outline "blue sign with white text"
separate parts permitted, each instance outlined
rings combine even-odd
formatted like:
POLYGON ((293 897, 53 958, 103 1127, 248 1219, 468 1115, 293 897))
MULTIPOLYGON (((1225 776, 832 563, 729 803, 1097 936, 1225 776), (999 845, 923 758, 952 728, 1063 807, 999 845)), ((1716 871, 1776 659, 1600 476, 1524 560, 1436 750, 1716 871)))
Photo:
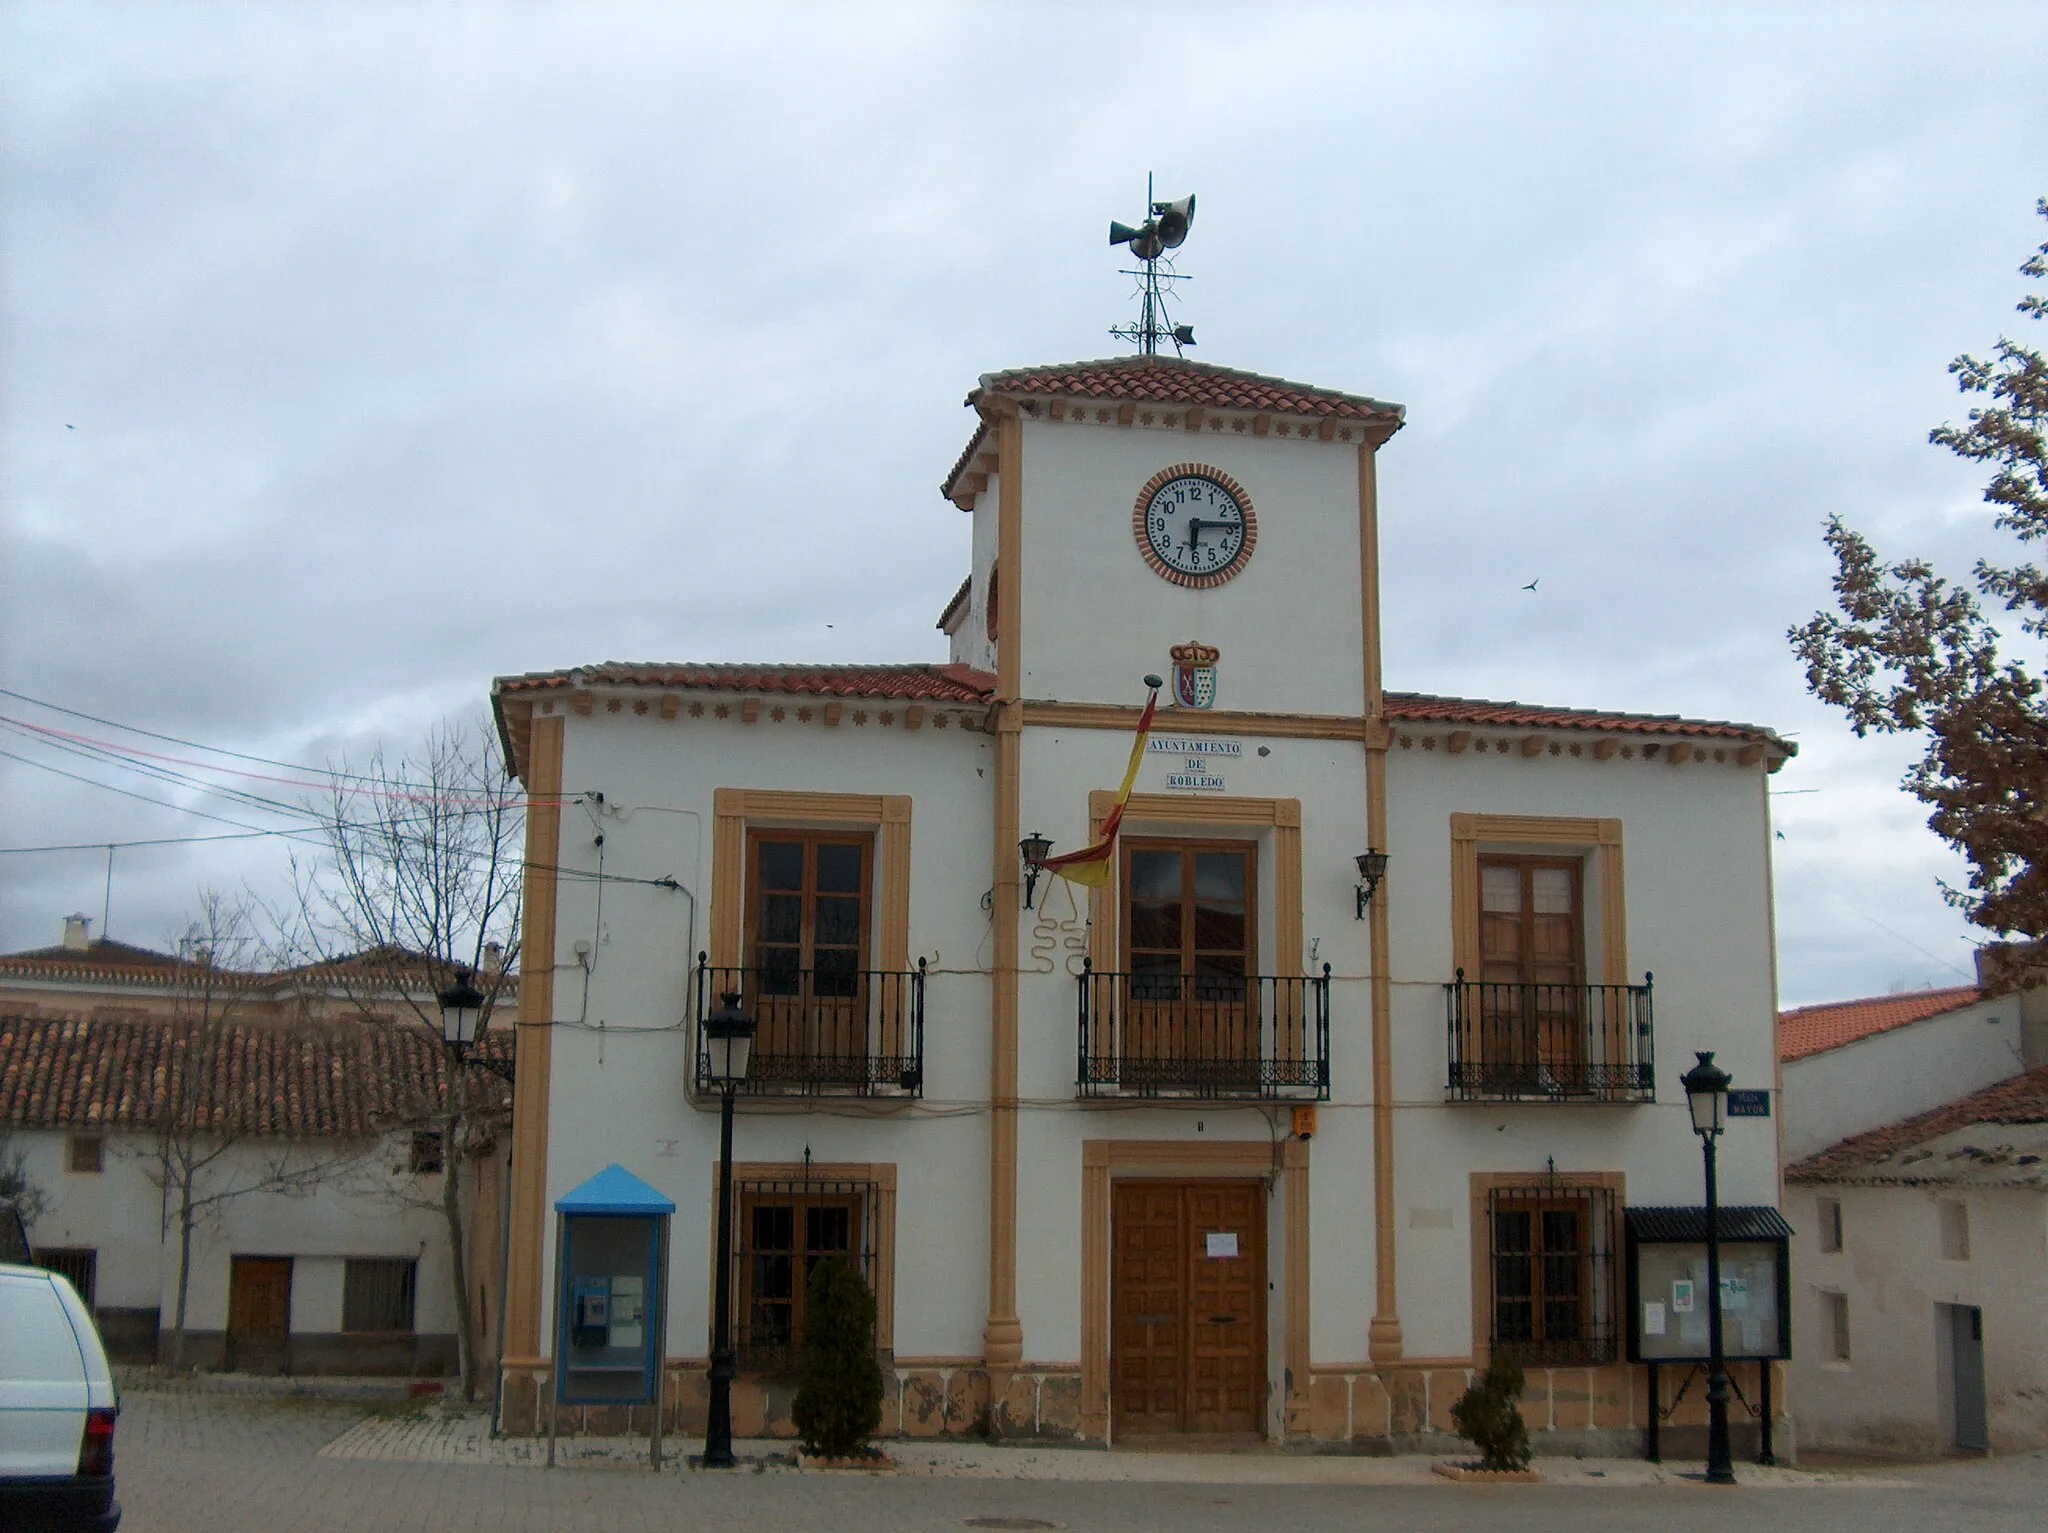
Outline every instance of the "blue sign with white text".
POLYGON ((1770 1118, 1770 1091, 1766 1089, 1730 1089, 1727 1094, 1726 1115, 1731 1118, 1770 1118))

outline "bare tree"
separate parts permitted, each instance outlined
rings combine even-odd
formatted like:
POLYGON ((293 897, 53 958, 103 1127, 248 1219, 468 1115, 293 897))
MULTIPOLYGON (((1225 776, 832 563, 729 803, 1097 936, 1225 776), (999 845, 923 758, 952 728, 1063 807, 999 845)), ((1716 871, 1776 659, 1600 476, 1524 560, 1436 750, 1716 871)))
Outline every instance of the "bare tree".
MULTIPOLYGON (((240 1060, 248 1042, 248 1008, 261 992, 261 976, 247 962, 260 948, 250 904, 208 889, 200 891, 197 917, 179 941, 184 964, 156 1063, 151 1179, 161 1192, 165 1235, 177 1232, 178 1259, 170 1354, 172 1368, 185 1367, 193 1235, 198 1224, 234 1200, 260 1193, 305 1194, 316 1189, 364 1152, 360 1147, 290 1139, 266 1132, 262 1114, 251 1111, 240 1060)), ((308 1027, 297 1041, 315 1046, 325 1041, 308 1027)))
MULTIPOLYGON (((338 767, 331 796, 317 807, 324 846, 316 857, 294 859, 295 908, 289 923, 295 949, 365 1009, 441 1034, 437 992, 468 977, 482 997, 475 1039, 481 1059, 505 1061, 510 1053, 488 1043, 498 1005, 509 1000, 516 966, 522 890, 523 800, 511 789, 495 731, 481 719, 443 721, 413 750, 391 759, 380 750, 361 768, 338 767)), ((466 1058, 451 1047, 437 1113, 444 1168, 437 1202, 448 1231, 464 1398, 477 1398, 475 1320, 468 1268, 469 1207, 463 1192, 463 1174, 492 1148, 508 1113, 503 1085, 480 1073, 478 1054, 466 1058)))

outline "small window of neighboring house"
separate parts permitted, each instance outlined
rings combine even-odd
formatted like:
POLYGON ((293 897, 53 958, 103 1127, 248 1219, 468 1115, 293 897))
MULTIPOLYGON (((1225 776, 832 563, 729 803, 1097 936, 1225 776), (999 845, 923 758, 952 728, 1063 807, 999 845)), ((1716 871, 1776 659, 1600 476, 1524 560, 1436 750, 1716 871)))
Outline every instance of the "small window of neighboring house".
POLYGON ((1959 1200, 1946 1200, 1939 1204, 1941 1254, 1943 1259, 1954 1261, 1968 1261, 1970 1257, 1970 1235, 1967 1203, 1959 1200))
POLYGON ((95 1305, 96 1273, 96 1250, 89 1248, 37 1248, 34 1255, 34 1265, 65 1277, 90 1309, 95 1305))
POLYGON ((1613 1195, 1608 1189, 1559 1187, 1542 1180, 1525 1186, 1497 1187, 1489 1195, 1487 1218, 1491 1288, 1491 1350, 1511 1353, 1525 1365, 1593 1365, 1612 1361, 1616 1354, 1613 1242, 1613 1195))
POLYGON ((444 1169, 445 1159, 442 1135, 438 1130, 414 1131, 411 1137, 409 1157, 409 1172, 416 1175, 427 1175, 440 1173, 444 1169))
POLYGON ((104 1167, 104 1136, 93 1134, 73 1134, 67 1140, 67 1166, 69 1171, 76 1174, 102 1174, 104 1167))
POLYGON ((1820 1198, 1818 1202, 1819 1227, 1818 1236, 1820 1251, 1827 1254, 1838 1253, 1843 1249, 1843 1216, 1841 1200, 1833 1198, 1820 1198))
POLYGON ((1822 1295, 1827 1343, 1831 1360, 1847 1363, 1851 1358, 1849 1307, 1847 1294, 1825 1291, 1822 1295))
POLYGON ((998 566, 992 562, 987 579, 987 588, 984 612, 986 639, 992 643, 999 639, 999 593, 998 566))
POLYGON ((767 1372, 789 1371, 799 1365, 805 1329, 805 1296, 809 1275, 818 1262, 836 1256, 851 1261, 872 1290, 876 1284, 872 1184, 855 1182, 737 1182, 734 1279, 739 1327, 738 1352, 748 1367, 767 1372))
POLYGON ((416 1261, 402 1258, 349 1259, 345 1262, 342 1330, 351 1333, 380 1332, 411 1332, 414 1328, 416 1261))

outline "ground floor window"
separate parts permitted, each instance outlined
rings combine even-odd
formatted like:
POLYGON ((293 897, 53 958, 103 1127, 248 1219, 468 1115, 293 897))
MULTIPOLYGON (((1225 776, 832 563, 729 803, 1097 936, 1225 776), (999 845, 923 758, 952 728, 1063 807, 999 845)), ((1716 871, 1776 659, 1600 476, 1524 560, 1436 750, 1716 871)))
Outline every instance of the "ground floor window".
POLYGON ((37 1247, 34 1254, 35 1265, 65 1277, 90 1309, 95 1303, 96 1269, 96 1250, 89 1248, 57 1248, 37 1247))
POLYGON ((1613 1194, 1605 1188, 1571 1187, 1546 1177, 1522 1186, 1498 1186, 1489 1191, 1487 1208, 1488 1266, 1491 1284, 1491 1350, 1509 1352, 1527 1365, 1590 1365, 1612 1361, 1616 1355, 1616 1322, 1613 1194))
POLYGON ((875 1227, 876 1184, 870 1182, 799 1177, 788 1179, 748 1179, 734 1182, 733 1278, 736 1350, 743 1365, 759 1371, 792 1371, 800 1364, 805 1328, 805 1293, 810 1273, 818 1262, 835 1256, 850 1260, 873 1291, 877 1286, 875 1227))
POLYGON ((348 1259, 344 1265, 343 1332, 411 1332, 415 1326, 416 1260, 401 1258, 348 1259))

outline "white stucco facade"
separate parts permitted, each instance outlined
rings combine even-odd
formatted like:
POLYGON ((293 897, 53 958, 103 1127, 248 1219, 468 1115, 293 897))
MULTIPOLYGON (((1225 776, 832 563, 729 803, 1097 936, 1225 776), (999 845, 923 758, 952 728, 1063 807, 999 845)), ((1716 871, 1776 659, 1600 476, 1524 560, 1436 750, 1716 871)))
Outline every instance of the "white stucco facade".
MULTIPOLYGON (((553 1344, 554 1202, 613 1161, 673 1198, 668 1347, 679 1380, 700 1372, 710 1325, 718 1123, 715 1098, 693 1092, 696 959, 722 922, 743 947, 754 916, 738 859, 718 867, 719 794, 787 795, 788 811, 746 815, 746 829, 806 830, 835 801, 907 799, 908 838, 876 837, 875 888, 907 881, 907 962, 926 971, 922 1089, 910 1096, 741 1099, 735 1161, 893 1168, 892 1431, 996 1429, 1102 1437, 1116 1292, 1105 1194, 1129 1180, 1218 1177, 1257 1184, 1266 1237, 1257 1430, 1274 1440, 1411 1440, 1447 1430, 1449 1404, 1491 1343, 1486 1189, 1498 1183, 1627 1205, 1698 1203, 1701 1160, 1676 1079, 1706 1049, 1744 1086, 1774 1083, 1767 781, 1789 750, 1760 729, 1379 698, 1372 518, 1414 514, 1371 504, 1371 452, 1392 426, 1280 426, 1258 411, 1054 411, 1029 401, 992 421, 971 493, 969 600, 950 633, 953 692, 802 667, 600 668, 501 681, 499 714, 531 787, 559 739, 559 876, 537 908, 552 909, 553 995, 522 1026, 546 1032, 545 1090, 522 1083, 515 1155, 514 1253, 537 1297, 516 1319, 507 1399, 535 1389, 553 1344), (1295 987, 1329 974, 1326 1085, 1144 1097, 1076 1082, 1080 975, 1123 969, 1117 880, 1098 897, 1048 876, 1005 933, 1021 879, 1015 836, 1042 831, 1060 854, 1083 847, 1124 769, 1145 672, 1171 675, 1173 647, 1218 649, 1213 709, 1161 707, 1154 738, 1222 742, 1193 773, 1183 751, 1146 754, 1121 836, 1152 845, 1248 847, 1252 973, 1295 987), (1452 1092, 1446 991, 1480 922, 1471 870, 1485 856, 1550 861, 1580 881, 1580 986, 1654 986, 1642 1091, 1452 1092), (1234 580, 1195 590, 1158 577, 1134 549, 1133 497, 1177 463, 1228 478, 1256 510, 1257 545, 1234 580), (1375 841, 1392 859, 1374 900, 1387 925, 1378 964, 1353 859, 1375 841), (916 1401, 929 1391, 982 1388, 980 1411, 934 1417, 916 1401), (1014 1269, 1016 1357, 1002 1304, 999 1261, 1014 1269), (990 571, 1007 558, 1003 597, 989 637, 990 571), (1296 1137, 1295 1106, 1314 1106, 1312 1138, 1296 1137)), ((1565 1441, 1635 1442, 1634 1387, 1613 1335, 1578 1366, 1538 1372, 1539 1422, 1565 1441)), ((1723 1201, 1775 1205, 1779 1157, 1772 1123, 1738 1122, 1722 1144, 1723 1201)), ((1590 1269, 1611 1320, 1621 1280, 1618 1236, 1590 1269)), ((877 892, 864 951, 881 951, 891 916, 877 892)))
POLYGON ((2048 1441, 2048 1191, 2015 1189, 1812 1184, 1787 1187, 1787 1213, 1795 1229, 1794 1400, 1802 1444, 1914 1456, 1942 1454, 1957 1447, 1955 1346, 1950 1309, 1957 1306, 1980 1312, 1986 1445, 1995 1452, 2032 1452, 2048 1441), (1944 1253, 1943 1204, 1965 1208, 1969 1249, 1961 1259, 1944 1253), (1840 1205, 1840 1250, 1824 1251, 1818 1233, 1834 1224, 1823 1201, 1840 1205), (1837 1355, 1836 1304, 1846 1306, 1846 1356, 1837 1355))
MULTIPOLYGON (((226 1187, 261 1185, 280 1156, 320 1166, 319 1184, 300 1191, 254 1191, 209 1205, 195 1219, 186 1308, 189 1361, 209 1365, 219 1360, 229 1323, 231 1273, 236 1256, 290 1259, 288 1331, 298 1344, 300 1372, 367 1364, 365 1356, 349 1360, 342 1313, 345 1264, 350 1258, 396 1258, 416 1263, 412 1351, 438 1372, 452 1354, 456 1328, 445 1223, 435 1206, 441 1176, 410 1173, 406 1135, 363 1144, 326 1143, 309 1149, 252 1139, 234 1146, 194 1184, 203 1197, 226 1187)), ((170 1332, 177 1309, 179 1246, 176 1210, 165 1206, 155 1140, 132 1132, 101 1135, 100 1172, 69 1170, 72 1132, 17 1128, 9 1142, 23 1153, 25 1170, 48 1204, 30 1232, 34 1248, 93 1252, 95 1308, 117 1351, 155 1350, 157 1334, 170 1332)))

